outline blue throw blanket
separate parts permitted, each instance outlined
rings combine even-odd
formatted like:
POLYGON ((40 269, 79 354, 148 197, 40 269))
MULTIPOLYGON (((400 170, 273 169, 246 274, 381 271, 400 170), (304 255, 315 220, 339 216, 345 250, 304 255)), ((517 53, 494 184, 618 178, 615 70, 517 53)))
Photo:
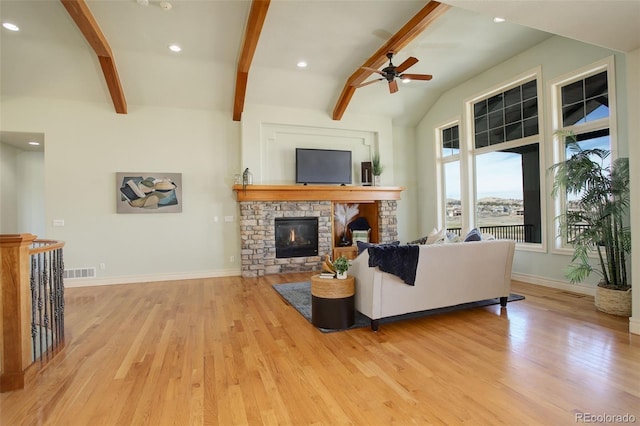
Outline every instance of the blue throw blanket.
POLYGON ((372 246, 368 248, 369 259, 368 263, 369 267, 379 267, 380 270, 397 276, 403 280, 406 284, 414 286, 419 254, 419 245, 384 245, 382 246, 372 246))

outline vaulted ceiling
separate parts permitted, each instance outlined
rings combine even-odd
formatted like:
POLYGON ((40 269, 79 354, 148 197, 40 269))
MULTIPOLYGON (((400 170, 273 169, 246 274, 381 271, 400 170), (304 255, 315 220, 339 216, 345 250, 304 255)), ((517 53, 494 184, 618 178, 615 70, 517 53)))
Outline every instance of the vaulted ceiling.
MULTIPOLYGON (((13 22, 21 27, 19 33, 0 29, 1 87, 2 96, 29 96, 112 103, 113 85, 107 83, 104 57, 111 57, 129 114, 144 106, 215 109, 229 112, 230 119, 237 108, 238 75, 246 70, 243 103, 321 110, 332 116, 349 79, 427 5, 427 1, 361 0, 272 0, 266 3, 262 31, 256 31, 250 15, 252 2, 248 0, 169 0, 171 8, 167 10, 166 2, 135 0, 87 0, 86 6, 102 35, 84 35, 67 6, 75 0, 0 0, 1 22, 13 22), (245 33, 256 39, 248 41, 251 55, 246 56, 245 33), (178 54, 167 48, 172 42, 183 47, 178 54), (296 65, 302 59, 309 64, 301 70, 296 65)), ((408 71, 434 75, 432 80, 401 84, 397 93, 391 94, 384 82, 356 89, 346 104, 343 115, 370 114, 391 117, 397 125, 415 125, 444 91, 542 41, 555 33, 627 53, 640 47, 640 1, 493 1, 447 0, 448 9, 430 23, 416 38, 402 46, 394 59, 396 66, 412 55, 420 60, 408 71), (506 23, 494 24, 493 16, 507 18, 506 23)))

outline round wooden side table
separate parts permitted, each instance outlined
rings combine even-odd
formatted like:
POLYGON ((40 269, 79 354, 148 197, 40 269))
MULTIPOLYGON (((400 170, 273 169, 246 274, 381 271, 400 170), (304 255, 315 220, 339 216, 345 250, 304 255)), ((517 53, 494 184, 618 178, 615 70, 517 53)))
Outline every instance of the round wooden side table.
POLYGON ((312 324, 317 327, 331 329, 343 329, 351 327, 354 323, 355 310, 354 306, 355 284, 355 277, 349 276, 345 279, 332 279, 322 278, 318 275, 313 275, 311 279, 312 309, 312 324))

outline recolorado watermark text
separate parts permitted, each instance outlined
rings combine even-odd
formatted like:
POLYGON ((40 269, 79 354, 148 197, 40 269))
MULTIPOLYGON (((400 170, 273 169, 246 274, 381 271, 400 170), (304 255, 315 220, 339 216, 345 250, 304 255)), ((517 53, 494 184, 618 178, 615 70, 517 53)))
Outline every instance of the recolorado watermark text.
POLYGON ((575 421, 578 423, 636 423, 637 419, 635 415, 627 413, 625 414, 611 414, 605 413, 599 414, 587 413, 583 413, 575 413, 575 421))

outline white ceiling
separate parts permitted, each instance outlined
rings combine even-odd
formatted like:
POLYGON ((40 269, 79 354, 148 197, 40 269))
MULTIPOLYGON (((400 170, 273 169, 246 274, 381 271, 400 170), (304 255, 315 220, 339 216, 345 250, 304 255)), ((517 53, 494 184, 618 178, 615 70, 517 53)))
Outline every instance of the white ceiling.
MULTIPOLYGON (((433 74, 433 81, 400 84, 400 92, 390 95, 384 82, 357 89, 344 114, 371 114, 389 116, 399 125, 415 125, 442 92, 544 40, 554 33, 621 51, 640 49, 640 1, 495 1, 447 0, 453 7, 393 59, 396 65, 411 55, 421 60, 407 72, 433 74), (504 16, 509 22, 493 24, 492 16, 504 16)), ((132 0, 87 0, 89 7, 111 46, 130 112, 141 106, 202 108, 232 112, 236 67, 250 6, 248 0, 169 0, 174 7, 166 12, 153 0, 145 7, 132 0), (184 50, 177 55, 166 48, 172 43, 180 44, 184 50)), ((325 110, 330 117, 346 79, 392 35, 425 5, 426 1, 398 0, 272 0, 250 70, 245 103, 325 110), (310 64, 306 69, 298 69, 295 64, 303 58, 310 64)), ((0 19, 20 25, 22 31, 15 33, 0 28, 1 90, 3 95, 47 97, 86 101, 111 102, 96 56, 58 0, 0 0, 0 19)), ((34 131, 39 129, 0 129, 34 131)))

